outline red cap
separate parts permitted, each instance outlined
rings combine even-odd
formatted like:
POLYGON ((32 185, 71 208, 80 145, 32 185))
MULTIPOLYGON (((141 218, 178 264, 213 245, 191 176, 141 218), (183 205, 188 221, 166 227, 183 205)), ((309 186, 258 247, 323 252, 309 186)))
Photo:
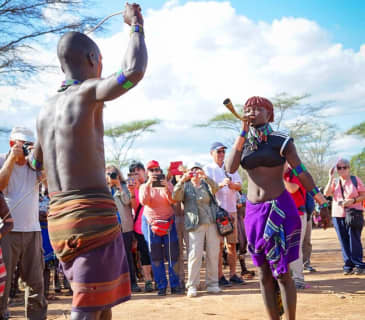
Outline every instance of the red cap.
POLYGON ((158 161, 154 160, 152 160, 148 162, 147 165, 147 169, 158 168, 161 166, 159 165, 158 161))

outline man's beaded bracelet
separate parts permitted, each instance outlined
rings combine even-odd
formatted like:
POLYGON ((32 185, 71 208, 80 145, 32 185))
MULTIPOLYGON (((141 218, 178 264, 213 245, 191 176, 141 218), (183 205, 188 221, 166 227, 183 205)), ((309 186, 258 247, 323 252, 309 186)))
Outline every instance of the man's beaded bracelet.
POLYGON ((319 205, 319 209, 326 208, 329 206, 328 202, 325 202, 319 205))
POLYGON ((320 191, 316 185, 311 191, 308 192, 313 196, 313 197, 320 192, 320 191))
POLYGON ((297 176, 301 173, 307 171, 307 170, 303 163, 300 164, 296 167, 292 169, 293 174, 296 176, 297 176))
POLYGON ((144 30, 142 25, 138 25, 138 24, 136 25, 132 25, 131 28, 130 34, 133 34, 134 32, 138 33, 142 33, 140 34, 144 35, 144 30))

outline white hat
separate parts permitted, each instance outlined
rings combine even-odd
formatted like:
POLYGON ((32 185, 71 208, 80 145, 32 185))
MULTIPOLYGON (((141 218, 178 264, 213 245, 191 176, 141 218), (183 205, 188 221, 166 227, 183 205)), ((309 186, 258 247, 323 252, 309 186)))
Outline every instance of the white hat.
POLYGON ((10 135, 10 140, 14 141, 15 140, 21 140, 26 142, 30 142, 34 143, 35 141, 35 137, 33 131, 28 128, 18 126, 20 127, 14 127, 11 132, 10 135))
POLYGON ((188 165, 188 169, 190 170, 194 168, 198 168, 203 169, 203 166, 198 162, 191 161, 193 162, 189 162, 188 165))

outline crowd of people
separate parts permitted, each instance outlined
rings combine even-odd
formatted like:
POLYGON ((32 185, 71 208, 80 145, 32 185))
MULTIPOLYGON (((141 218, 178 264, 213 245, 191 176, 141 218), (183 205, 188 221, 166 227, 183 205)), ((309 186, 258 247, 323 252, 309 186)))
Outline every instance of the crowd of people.
MULTIPOLYGON (((285 188, 276 203, 264 202, 265 206, 261 208, 260 202, 253 202, 242 191, 242 181, 237 169, 231 173, 226 168, 234 162, 232 158, 225 158, 227 148, 222 142, 214 142, 210 147, 211 163, 204 166, 197 162, 182 164, 175 172, 167 168, 164 173, 158 161, 152 160, 144 164, 134 160, 130 165, 127 179, 116 165, 108 164, 105 168, 105 181, 116 205, 116 213, 128 263, 130 288, 133 293, 156 291, 160 297, 168 293, 196 297, 199 292, 218 293, 228 286, 245 284, 245 280, 254 278, 255 272, 246 268, 245 256, 248 249, 259 272, 259 279, 263 291, 278 291, 281 287, 292 292, 281 296, 294 298, 296 289, 305 289, 304 270, 315 272, 310 262, 311 250, 311 229, 314 222, 312 214, 318 215, 313 198, 303 185, 298 174, 287 161, 283 161, 283 168, 279 176, 285 188), (267 260, 261 256, 268 248, 257 243, 265 237, 269 216, 277 224, 273 212, 281 213, 280 207, 286 215, 282 226, 292 231, 286 234, 287 246, 286 256, 282 252, 279 260, 267 260), (219 235, 216 224, 216 212, 212 196, 227 211, 233 226, 233 232, 224 237, 219 235), (206 269, 205 287, 201 286, 200 272, 203 261, 206 269), (284 225, 289 222, 288 210, 282 207, 289 204, 293 208, 291 216, 295 223, 284 225), (237 260, 241 266, 241 272, 237 275, 236 268, 237 260), (226 279, 223 268, 226 263, 229 269, 226 279), (184 267, 187 259, 187 275, 184 267), (261 218, 265 221, 250 221, 261 218), (139 287, 144 281, 144 288, 139 287)), ((27 165, 26 148, 31 149, 35 141, 33 131, 23 127, 15 127, 10 134, 10 152, 0 157, 0 181, 6 202, 1 205, 11 207, 11 215, 7 215, 7 210, 1 209, 1 216, 4 220, 1 247, 8 276, 1 301, 3 319, 8 317, 7 303, 13 287, 17 285, 16 275, 24 281, 31 294, 26 295, 27 318, 40 319, 46 314, 48 300, 61 291, 60 275, 62 270, 49 238, 47 221, 50 197, 44 171, 37 173, 27 165), (52 282, 54 294, 49 293, 52 282)), ((361 232, 363 224, 351 226, 346 222, 345 208, 354 208, 362 213, 362 203, 365 193, 365 187, 359 178, 350 175, 350 163, 345 159, 340 159, 329 174, 329 181, 324 191, 325 195, 333 197, 332 207, 333 223, 340 241, 344 262, 344 274, 364 274, 365 266, 362 257, 361 232), (339 179, 334 179, 335 169, 339 175, 339 179)), ((279 313, 277 295, 267 292, 264 296, 273 320, 279 313)), ((72 294, 67 278, 63 275, 63 287, 72 294)), ((288 313, 295 301, 283 301, 288 313)), ((278 137, 274 131, 269 137, 278 137)))
POLYGON ((213 142, 207 150, 211 156, 211 163, 204 165, 193 161, 164 171, 155 159, 144 164, 135 160, 130 165, 127 179, 117 166, 105 163, 103 140, 103 102, 115 99, 132 89, 144 76, 147 65, 147 52, 144 40, 143 20, 140 5, 127 3, 123 14, 125 23, 131 26, 131 36, 121 70, 107 78, 101 79, 102 56, 96 44, 87 35, 77 32, 66 33, 59 41, 57 54, 66 79, 57 93, 40 112, 37 122, 37 141, 32 130, 16 126, 10 133, 10 152, 0 155, 0 240, 0 320, 9 318, 9 296, 17 273, 25 284, 25 318, 35 320, 47 319, 47 300, 51 299, 50 290, 50 273, 56 283, 61 271, 65 282, 64 287, 72 295, 71 320, 106 320, 112 318, 111 308, 130 299, 132 293, 156 291, 158 296, 185 294, 192 299, 203 292, 218 294, 226 287, 244 285, 246 280, 255 278, 256 272, 246 268, 245 256, 248 251, 258 271, 258 280, 269 319, 279 319, 284 311, 286 319, 296 319, 296 289, 305 289, 304 270, 316 272, 310 262, 312 215, 317 210, 316 217, 324 228, 329 227, 329 203, 325 196, 332 196, 332 220, 340 241, 344 262, 344 274, 364 274, 365 270, 362 253, 361 234, 364 222, 362 203, 365 199, 365 186, 358 177, 351 176, 349 162, 342 158, 329 172, 329 180, 323 195, 297 154, 293 139, 286 134, 273 130, 270 123, 274 121, 274 107, 268 99, 256 96, 247 100, 243 108, 242 129, 226 158, 227 147, 222 142, 213 142), (246 171, 248 184, 247 194, 243 193, 239 167, 246 171), (203 261, 206 267, 205 288, 200 285, 200 272, 203 261), (237 259, 242 267, 239 274, 236 269, 237 259), (223 263, 228 265, 229 271, 224 275, 223 263), (185 256, 187 260, 187 275, 184 266, 185 256), (333 179, 336 170, 340 179, 333 179), (222 223, 227 231, 222 234, 222 223))

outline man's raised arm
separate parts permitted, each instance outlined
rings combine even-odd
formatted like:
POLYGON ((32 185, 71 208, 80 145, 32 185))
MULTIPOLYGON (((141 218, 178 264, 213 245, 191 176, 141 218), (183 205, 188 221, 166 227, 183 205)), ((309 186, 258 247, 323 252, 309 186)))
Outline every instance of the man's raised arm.
POLYGON ((124 22, 131 26, 131 32, 129 44, 122 64, 122 68, 115 74, 103 80, 97 81, 95 97, 97 101, 106 101, 114 99, 123 94, 136 85, 144 76, 147 64, 147 51, 144 39, 143 19, 140 6, 136 4, 131 5, 127 3, 125 7, 124 16, 124 22))

